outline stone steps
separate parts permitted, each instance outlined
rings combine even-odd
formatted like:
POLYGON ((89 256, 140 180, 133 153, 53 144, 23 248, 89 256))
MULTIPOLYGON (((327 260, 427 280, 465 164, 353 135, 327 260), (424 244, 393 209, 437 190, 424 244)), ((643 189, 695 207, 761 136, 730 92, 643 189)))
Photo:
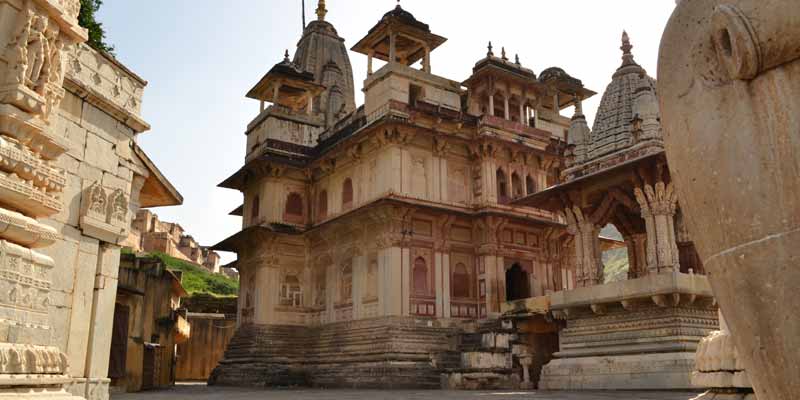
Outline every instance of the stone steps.
POLYGON ((209 380, 209 384, 251 386, 301 386, 355 388, 383 388, 432 389, 441 387, 441 371, 458 366, 459 361, 456 346, 456 328, 429 326, 427 321, 393 317, 331 324, 315 328, 283 326, 248 326, 240 328, 232 339, 224 356, 209 380))

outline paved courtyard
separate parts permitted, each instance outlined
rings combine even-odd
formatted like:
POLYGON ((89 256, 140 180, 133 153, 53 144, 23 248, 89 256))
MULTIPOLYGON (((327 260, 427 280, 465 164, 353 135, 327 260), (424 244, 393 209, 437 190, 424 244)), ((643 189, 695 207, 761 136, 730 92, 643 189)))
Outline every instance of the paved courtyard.
POLYGON ((170 390, 145 392, 134 394, 120 394, 111 396, 111 400, 181 400, 185 399, 196 400, 251 400, 259 399, 282 400, 437 400, 473 399, 478 400, 520 400, 525 399, 542 400, 688 400, 696 397, 698 393, 676 392, 583 392, 579 393, 557 392, 521 392, 501 391, 475 392, 453 391, 381 391, 359 390, 268 390, 210 387, 198 384, 180 385, 170 390))

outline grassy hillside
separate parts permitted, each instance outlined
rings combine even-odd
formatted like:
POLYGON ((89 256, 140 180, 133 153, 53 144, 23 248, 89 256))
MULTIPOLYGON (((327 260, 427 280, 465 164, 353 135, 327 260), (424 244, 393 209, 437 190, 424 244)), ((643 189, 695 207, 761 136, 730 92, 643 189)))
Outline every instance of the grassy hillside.
MULTIPOLYGON (((146 255, 153 257, 158 258, 166 265, 169 270, 178 271, 182 272, 182 285, 190 295, 203 293, 219 297, 229 297, 238 296, 239 282, 224 275, 216 274, 212 274, 202 267, 186 261, 172 257, 166 254, 158 252, 154 252, 146 255)), ((125 252, 131 252, 127 248, 125 252)))
MULTIPOLYGON (((602 256, 602 261, 604 265, 604 273, 605 283, 621 281, 626 280, 629 266, 627 252, 627 248, 619 248, 606 251, 602 256)), ((601 235, 602 236, 618 240, 623 240, 622 236, 613 225, 609 225, 602 230, 601 235)))

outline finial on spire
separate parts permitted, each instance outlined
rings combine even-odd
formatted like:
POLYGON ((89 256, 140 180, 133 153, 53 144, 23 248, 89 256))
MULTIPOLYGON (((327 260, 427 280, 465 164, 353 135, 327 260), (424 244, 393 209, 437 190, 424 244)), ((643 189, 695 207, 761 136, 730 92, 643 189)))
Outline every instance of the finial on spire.
POLYGON ((504 46, 502 48, 501 55, 501 59, 504 61, 508 61, 508 60, 504 46))
POLYGON ((521 66, 521 64, 520 59, 518 54, 515 54, 515 64, 519 66, 521 66))
POLYGON ((623 52, 622 58, 623 62, 622 66, 637 65, 634 59, 633 55, 631 51, 633 47, 630 42, 629 36, 625 30, 623 30, 622 37, 622 45, 620 48, 623 52))
POLYGON ((285 50, 284 58, 284 62, 288 62, 290 61, 288 49, 285 50))
POLYGON ((324 0, 319 0, 318 5, 316 12, 316 14, 318 17, 318 21, 324 21, 328 10, 326 8, 326 1, 324 0))
POLYGON ((488 48, 487 57, 493 57, 494 55, 493 50, 493 46, 491 41, 489 41, 488 48))

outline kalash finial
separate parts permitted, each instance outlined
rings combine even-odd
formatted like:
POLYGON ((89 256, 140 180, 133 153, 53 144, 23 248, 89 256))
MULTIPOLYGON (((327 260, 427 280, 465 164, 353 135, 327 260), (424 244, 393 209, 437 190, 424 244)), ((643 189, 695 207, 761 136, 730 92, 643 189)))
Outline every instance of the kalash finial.
POLYGON ((285 51, 284 58, 284 62, 290 62, 289 53, 287 48, 285 51))
POLYGON ((316 14, 318 17, 318 21, 324 21, 328 10, 326 8, 326 1, 324 0, 319 0, 318 5, 316 12, 316 14))
POLYGON ((622 58, 623 62, 622 66, 637 65, 635 61, 634 62, 634 57, 631 51, 633 47, 630 42, 629 36, 624 29, 622 36, 622 45, 620 48, 623 52, 622 58))
POLYGON ((521 66, 521 64, 520 59, 518 54, 515 54, 515 64, 519 66, 521 66))
POLYGON ((508 61, 507 54, 506 56, 506 51, 504 47, 502 47, 501 52, 501 59, 504 61, 508 61))
POLYGON ((493 57, 494 55, 493 50, 493 46, 491 41, 489 41, 488 48, 487 57, 493 57))

